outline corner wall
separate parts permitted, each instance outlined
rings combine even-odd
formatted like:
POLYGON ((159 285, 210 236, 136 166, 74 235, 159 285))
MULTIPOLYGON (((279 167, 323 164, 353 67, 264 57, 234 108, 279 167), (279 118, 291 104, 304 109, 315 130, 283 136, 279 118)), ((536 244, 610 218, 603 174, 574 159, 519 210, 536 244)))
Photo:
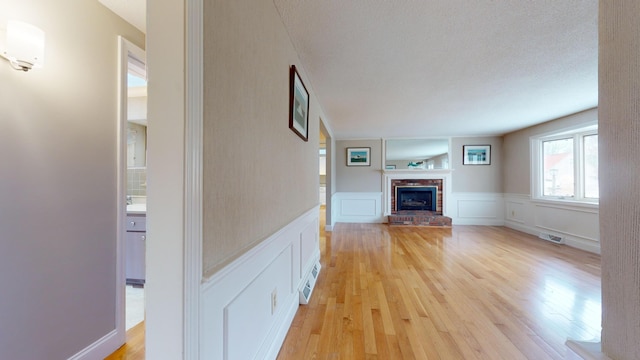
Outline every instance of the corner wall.
POLYGON ((635 0, 600 1, 599 13, 599 44, 600 48, 599 83, 600 124, 599 129, 600 161, 600 217, 602 244, 602 304, 603 308, 602 331, 602 344, 604 353, 611 358, 622 360, 640 359, 640 270, 640 182, 638 178, 640 166, 637 156, 640 151, 640 41, 638 35, 640 31, 640 3, 635 0))
POLYGON ((333 219, 337 222, 377 223, 386 222, 386 217, 383 216, 383 188, 382 180, 383 148, 381 139, 369 139, 365 140, 342 140, 336 141, 335 163, 336 175, 336 193, 332 195, 333 213, 333 219), (370 148, 370 166, 347 166, 347 148, 370 148))
POLYGON ((597 206, 583 204, 550 202, 533 200, 531 190, 531 160, 530 137, 560 131, 578 126, 593 124, 598 118, 598 109, 591 109, 505 135, 503 151, 504 157, 503 177, 504 185, 504 222, 505 226, 537 236, 542 233, 562 237, 567 244, 594 253, 600 253, 600 242, 598 214, 599 210, 597 206))
POLYGON ((313 85, 307 76, 273 2, 244 0, 232 1, 217 0, 204 3, 204 122, 203 126, 204 162, 203 194, 204 238, 203 244, 204 276, 209 277, 301 215, 318 204, 319 179, 318 174, 319 119, 325 117, 313 90, 313 85), (310 95, 308 142, 304 141, 289 129, 289 70, 291 65, 295 65, 310 95))

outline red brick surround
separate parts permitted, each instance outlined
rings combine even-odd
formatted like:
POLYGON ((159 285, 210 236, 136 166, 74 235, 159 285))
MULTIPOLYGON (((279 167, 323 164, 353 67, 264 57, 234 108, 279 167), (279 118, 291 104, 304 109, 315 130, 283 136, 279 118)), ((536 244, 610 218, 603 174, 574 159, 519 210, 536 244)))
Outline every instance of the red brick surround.
POLYGON ((444 198, 443 179, 391 179, 391 213, 396 215, 396 201, 395 196, 396 190, 396 186, 437 186, 437 201, 435 215, 443 215, 443 196, 444 198))

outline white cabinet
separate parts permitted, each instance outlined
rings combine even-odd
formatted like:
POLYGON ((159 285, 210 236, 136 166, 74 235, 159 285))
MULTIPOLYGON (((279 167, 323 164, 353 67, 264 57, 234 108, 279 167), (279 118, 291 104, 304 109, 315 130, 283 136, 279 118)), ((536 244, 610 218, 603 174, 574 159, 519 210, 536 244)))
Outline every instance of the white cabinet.
POLYGON ((125 253, 125 265, 126 283, 129 285, 140 286, 144 285, 145 279, 145 263, 146 229, 146 218, 144 214, 129 214, 127 217, 127 227, 125 253))

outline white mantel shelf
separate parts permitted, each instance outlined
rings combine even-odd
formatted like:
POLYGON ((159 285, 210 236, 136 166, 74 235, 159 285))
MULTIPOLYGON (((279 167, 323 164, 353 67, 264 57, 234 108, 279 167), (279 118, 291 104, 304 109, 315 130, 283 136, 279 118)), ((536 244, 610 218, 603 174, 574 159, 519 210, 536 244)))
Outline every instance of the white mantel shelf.
POLYGON ((384 174, 440 174, 451 174, 455 169, 384 169, 380 171, 384 174))

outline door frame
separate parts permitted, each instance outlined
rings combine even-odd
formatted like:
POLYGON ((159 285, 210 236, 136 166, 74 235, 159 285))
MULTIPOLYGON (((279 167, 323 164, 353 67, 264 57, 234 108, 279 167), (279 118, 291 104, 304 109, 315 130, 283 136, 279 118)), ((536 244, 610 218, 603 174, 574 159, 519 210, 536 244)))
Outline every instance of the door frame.
POLYGON ((127 77, 129 69, 129 59, 133 58, 145 64, 145 51, 123 37, 118 36, 118 90, 117 151, 116 171, 117 181, 117 222, 116 287, 116 337, 122 346, 126 340, 126 293, 125 289, 126 283, 125 265, 126 233, 126 198, 127 184, 126 180, 127 172, 127 136, 128 106, 128 82, 127 77))

